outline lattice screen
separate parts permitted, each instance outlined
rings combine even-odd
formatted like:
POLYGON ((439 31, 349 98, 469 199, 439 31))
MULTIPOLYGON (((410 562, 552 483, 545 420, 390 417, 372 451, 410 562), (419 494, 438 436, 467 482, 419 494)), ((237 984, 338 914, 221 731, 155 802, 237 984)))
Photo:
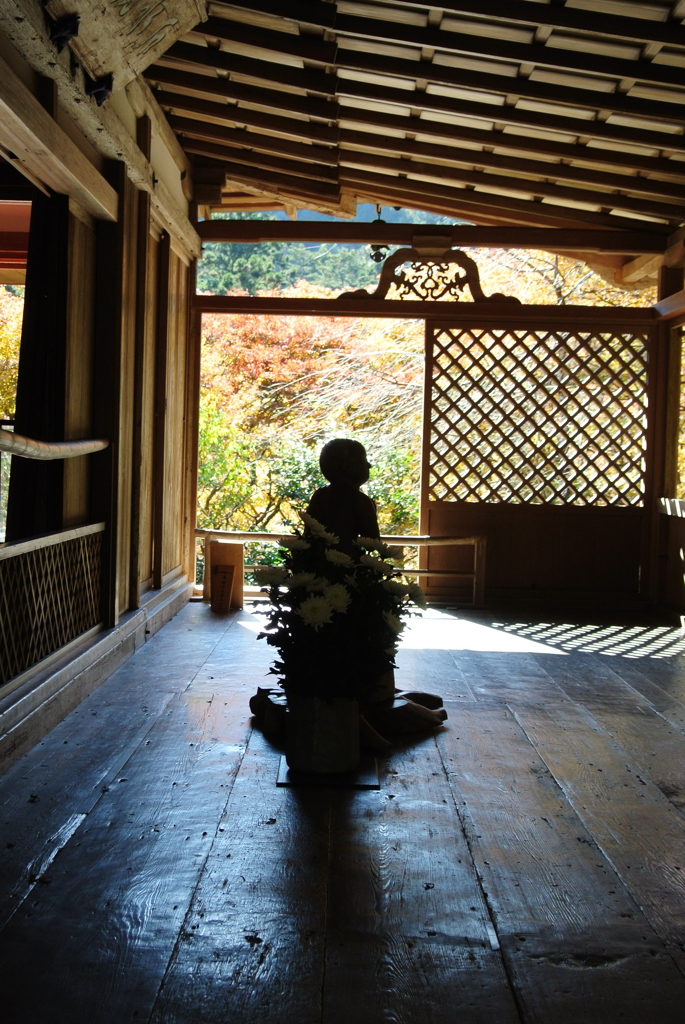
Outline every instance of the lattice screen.
POLYGON ((100 590, 101 532, 82 536, 22 553, 0 561, 0 684, 12 678, 97 624, 100 620, 100 590))
POLYGON ((430 434, 428 441, 428 500, 452 500, 597 505, 639 505, 643 501, 646 451, 648 350, 646 334, 584 330, 452 328, 429 327, 428 364, 430 434))

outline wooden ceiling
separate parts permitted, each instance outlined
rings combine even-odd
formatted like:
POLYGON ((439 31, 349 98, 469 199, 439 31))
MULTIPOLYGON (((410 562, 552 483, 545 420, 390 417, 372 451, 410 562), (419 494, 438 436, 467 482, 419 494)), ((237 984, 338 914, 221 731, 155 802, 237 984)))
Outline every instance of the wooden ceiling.
POLYGON ((353 217, 358 201, 418 209, 481 225, 520 225, 549 228, 610 228, 670 235, 685 221, 685 2, 602 0, 464 0, 443 4, 378 0, 350 2, 255 0, 249 4, 208 3, 208 19, 172 45, 144 72, 185 151, 193 157, 199 201, 215 209, 309 209, 353 217))

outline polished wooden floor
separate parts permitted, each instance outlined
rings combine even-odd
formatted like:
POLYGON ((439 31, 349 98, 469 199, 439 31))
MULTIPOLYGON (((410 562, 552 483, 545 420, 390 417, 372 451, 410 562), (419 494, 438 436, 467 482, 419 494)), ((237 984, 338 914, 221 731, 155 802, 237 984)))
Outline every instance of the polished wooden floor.
POLYGON ((435 610, 413 628, 401 653, 398 684, 442 692, 450 715, 444 730, 401 745, 383 765, 381 791, 282 789, 275 786, 279 753, 251 726, 247 697, 265 678, 271 651, 255 637, 260 625, 250 613, 221 618, 193 603, 0 780, 2 871, 0 893, 0 1004, 6 1024, 319 1024, 682 1024, 685 1020, 685 668, 683 635, 672 629, 493 620, 435 610))

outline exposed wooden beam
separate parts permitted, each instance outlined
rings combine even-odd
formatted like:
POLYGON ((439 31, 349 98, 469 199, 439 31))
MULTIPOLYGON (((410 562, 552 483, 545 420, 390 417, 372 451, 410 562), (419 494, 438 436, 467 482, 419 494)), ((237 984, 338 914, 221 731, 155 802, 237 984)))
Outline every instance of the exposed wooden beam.
POLYGON ((341 167, 363 167, 389 171, 393 174, 427 178, 455 185, 473 185, 484 191, 503 189, 513 192, 566 200, 573 204, 579 202, 596 205, 600 207, 659 217, 679 223, 685 219, 685 196, 681 195, 672 205, 647 199, 643 197, 626 196, 619 193, 570 187, 547 180, 537 180, 453 167, 410 159, 386 156, 367 152, 343 151, 340 156, 341 167))
POLYGON ((332 29, 335 23, 336 12, 336 4, 320 0, 294 0, 288 3, 287 10, 284 9, 282 0, 257 0, 257 2, 243 3, 237 4, 213 2, 212 7, 215 14, 225 7, 229 18, 235 18, 236 7, 243 10, 272 14, 277 17, 287 16, 291 20, 321 28, 332 29))
MULTIPOLYGON (((685 152, 685 136, 680 132, 672 134, 662 131, 654 131, 597 120, 590 120, 526 109, 518 106, 499 106, 487 103, 440 96, 422 92, 420 96, 402 89, 356 82, 350 79, 338 79, 338 97, 345 96, 355 100, 370 100, 405 108, 417 106, 424 110, 447 114, 450 118, 461 115, 468 118, 543 130, 557 134, 566 133, 575 138, 582 137, 598 139, 626 144, 630 146, 640 145, 665 151, 685 152)), ((345 110, 341 108, 340 117, 345 119, 345 110)))
POLYGON ((615 4, 613 14, 605 11, 572 8, 560 3, 545 5, 525 0, 457 0, 437 3, 427 0, 397 0, 398 5, 440 10, 451 13, 472 15, 483 19, 567 29, 620 39, 629 39, 639 43, 646 41, 658 42, 670 46, 685 46, 685 28, 671 17, 663 22, 620 14, 615 4))
POLYGON ((202 241, 242 243, 281 242, 412 245, 415 236, 428 234, 445 237, 446 244, 463 247, 522 248, 547 249, 624 254, 642 253, 663 256, 666 244, 666 235, 650 231, 614 231, 607 229, 546 229, 515 227, 483 227, 464 225, 426 225, 406 223, 383 223, 376 221, 365 223, 342 223, 315 221, 260 221, 214 220, 198 222, 197 229, 202 241))
POLYGON ((286 201, 291 197, 302 199, 310 198, 335 202, 339 201, 340 193, 338 185, 282 172, 278 162, 274 160, 272 168, 256 167, 228 161, 223 162, 227 181, 235 182, 250 186, 249 190, 257 189, 284 197, 286 201))
POLYGON ((337 183, 338 175, 338 166, 327 166, 317 162, 307 163, 303 161, 286 159, 269 152, 265 153, 254 151, 236 150, 229 147, 190 138, 186 144, 189 152, 221 159, 225 161, 227 167, 232 166, 231 161, 244 161, 244 165, 254 169, 255 177, 259 176, 259 169, 275 170, 281 173, 314 181, 337 183))
POLYGON ((327 121, 335 121, 338 115, 338 104, 318 97, 302 96, 273 89, 245 85, 224 77, 219 78, 170 68, 156 64, 146 71, 146 80, 178 90, 190 90, 205 96, 234 100, 244 103, 258 104, 274 110, 284 110, 327 121))
POLYGON ((243 124, 284 135, 288 138, 302 139, 321 144, 337 144, 337 129, 320 123, 294 118, 280 117, 237 105, 215 102, 164 90, 158 90, 155 94, 160 106, 165 110, 196 114, 206 118, 213 118, 219 123, 232 125, 243 124))
POLYGON ((226 156, 231 159, 229 147, 286 155, 300 160, 334 166, 338 165, 338 152, 336 148, 289 140, 279 136, 268 135, 181 116, 169 115, 169 123, 172 129, 184 138, 193 138, 226 147, 226 156))
POLYGON ((652 197, 668 197, 681 204, 685 204, 685 179, 678 184, 644 176, 601 171, 590 168, 574 166, 561 162, 537 161, 485 151, 478 152, 468 148, 460 149, 456 146, 419 142, 414 139, 398 139, 392 136, 381 136, 376 133, 341 130, 339 140, 342 152, 361 146, 373 152, 382 152, 414 158, 418 157, 471 167, 512 171, 516 174, 532 175, 551 181, 568 181, 589 186, 598 185, 610 189, 652 197))
MULTIPOLYGON (((391 139, 397 131, 407 135, 422 135, 453 142, 474 143, 492 149, 507 149, 543 156, 555 156, 561 160, 603 164, 613 168, 618 160, 623 170, 639 170, 647 174, 658 175, 666 180, 682 182, 685 178, 685 163, 657 157, 646 156, 639 153, 623 152, 578 144, 560 142, 555 139, 545 139, 491 129, 481 129, 445 123, 414 116, 406 116, 358 108, 344 107, 339 118, 344 123, 359 125, 366 131, 374 129, 388 129, 393 135, 384 136, 375 131, 374 138, 391 139)), ((481 154, 472 150, 475 162, 480 159, 481 154)), ((400 138, 399 145, 404 145, 400 138)))
MULTIPOLYGON (((410 200, 413 206, 420 197, 439 201, 443 212, 454 215, 468 211, 471 216, 478 212, 490 217, 494 215, 511 223, 518 223, 531 226, 549 226, 570 227, 580 224, 594 224, 599 227, 634 228, 634 223, 620 217, 566 208, 540 202, 520 200, 495 194, 487 194, 473 190, 450 189, 442 185, 399 178, 356 169, 341 168, 340 184, 353 192, 360 186, 379 190, 379 195, 389 196, 389 205, 401 205, 410 200)), ((419 204, 414 208, 424 208, 419 204)))
POLYGON ((685 290, 681 290, 657 302, 653 309, 658 316, 663 319, 673 319, 677 317, 685 315, 685 290))
POLYGON ((15 157, 18 163, 54 191, 70 195, 89 213, 97 218, 115 221, 117 217, 118 201, 116 192, 76 145, 56 123, 8 64, 0 59, 0 144, 15 157))
POLYGON ((454 32, 419 26, 343 14, 338 14, 335 27, 338 37, 346 35, 390 43, 403 42, 415 47, 430 48, 453 53, 491 58, 559 70, 565 70, 622 80, 626 79, 682 88, 682 68, 674 66, 614 57, 607 54, 597 55, 579 50, 501 40, 489 36, 454 32))
POLYGON ((669 239, 667 247, 663 255, 641 255, 623 265, 617 275, 616 280, 622 284, 632 285, 649 277, 655 277, 661 267, 680 268, 685 267, 685 233, 682 229, 669 239))
MULTIPOLYGON (((311 62, 327 65, 335 63, 336 43, 325 41, 322 37, 309 34, 295 35, 291 33, 274 31, 261 27, 257 30, 251 25, 211 16, 208 20, 197 25, 193 32, 206 38, 236 43, 270 51, 284 53, 311 62)), ((286 7, 281 12, 282 17, 290 17, 286 7)))
POLYGON ((372 50, 346 49, 342 41, 337 54, 337 66, 413 80, 420 79, 428 83, 455 87, 473 92, 506 96, 514 94, 522 98, 573 108, 599 109, 651 121, 678 122, 682 117, 685 106, 685 92, 682 104, 635 97, 621 92, 601 92, 583 87, 582 79, 578 78, 575 86, 553 84, 531 78, 509 76, 468 68, 460 68, 426 60, 416 61, 377 54, 372 50))
MULTIPOLYGON (((422 8, 426 10, 471 15, 475 18, 568 29, 621 39, 630 39, 636 42, 654 41, 670 46, 685 46, 685 30, 681 24, 672 18, 662 22, 614 13, 571 8, 559 3, 544 5, 526 0, 445 0, 438 2, 432 0, 394 0, 394 5, 399 7, 422 8)), ((329 3, 314 0, 310 3, 294 2, 288 5, 287 16, 297 21, 329 28, 334 26, 329 3)), ((251 0, 251 2, 232 5, 247 10, 268 13, 278 16, 284 14, 282 0, 251 0)))
POLYGON ((333 95, 335 91, 335 77, 320 70, 305 69, 251 57, 247 57, 210 47, 184 42, 177 42, 166 51, 163 57, 165 63, 170 61, 202 66, 214 70, 220 70, 280 84, 323 95, 333 95))

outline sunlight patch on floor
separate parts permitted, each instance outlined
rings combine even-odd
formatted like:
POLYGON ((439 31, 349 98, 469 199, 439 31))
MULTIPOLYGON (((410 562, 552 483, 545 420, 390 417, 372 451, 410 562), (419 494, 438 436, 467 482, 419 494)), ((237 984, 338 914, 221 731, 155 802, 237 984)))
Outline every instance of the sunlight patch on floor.
POLYGON ((473 622, 432 608, 425 617, 412 619, 401 636, 401 648, 415 650, 446 650, 450 651, 465 650, 481 652, 561 654, 565 652, 531 637, 518 635, 501 629, 473 622))
POLYGON ((493 623, 494 627, 509 634, 555 645, 555 648, 567 653, 573 652, 590 653, 631 658, 651 657, 658 658, 670 658, 685 652, 685 635, 681 628, 666 626, 631 626, 611 625, 605 626, 564 623, 493 623))

